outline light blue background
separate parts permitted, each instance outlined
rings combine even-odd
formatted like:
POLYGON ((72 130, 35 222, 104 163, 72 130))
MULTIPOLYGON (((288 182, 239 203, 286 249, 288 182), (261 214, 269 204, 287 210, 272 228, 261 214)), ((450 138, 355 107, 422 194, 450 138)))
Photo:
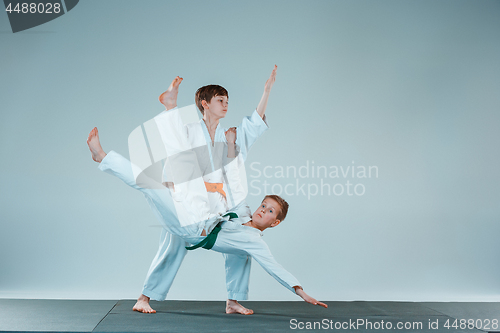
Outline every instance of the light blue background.
MULTIPOLYGON (((72 11, 49 23, 13 35, 5 12, 0 17, 1 196, 0 201, 0 297, 107 299, 137 298, 157 246, 160 228, 142 195, 96 169, 85 142, 89 131, 97 125, 105 151, 113 149, 128 157, 127 138, 133 129, 163 110, 157 99, 176 75, 184 76, 178 105, 192 105, 196 88, 213 82, 229 89, 230 110, 223 125, 235 125, 258 105, 266 79, 276 63, 279 71, 266 112, 271 129, 253 146, 247 165, 249 180, 257 179, 249 164, 260 161, 260 166, 302 166, 308 162, 328 166, 378 166, 378 179, 324 179, 330 183, 363 183, 366 189, 364 196, 284 196, 290 203, 289 215, 281 226, 265 232, 265 238, 277 260, 300 280, 308 293, 322 300, 500 301, 500 174, 500 1, 194 1, 81 1, 72 11)), ((223 262, 220 254, 199 250, 188 255, 168 297, 172 299, 225 299, 223 262)), ((299 299, 277 283, 254 262, 250 288, 250 300, 294 300, 299 299)), ((290 178, 258 178, 282 186, 297 181, 290 178)), ((250 195, 250 207, 255 208, 263 195, 250 195)), ((320 183, 319 178, 307 178, 304 183, 320 183)))

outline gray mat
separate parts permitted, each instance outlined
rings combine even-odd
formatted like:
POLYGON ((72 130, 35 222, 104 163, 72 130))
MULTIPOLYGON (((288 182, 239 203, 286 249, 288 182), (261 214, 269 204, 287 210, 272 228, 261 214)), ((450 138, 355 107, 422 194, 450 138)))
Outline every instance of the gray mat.
POLYGON ((131 310, 136 300, 107 301, 57 300, 20 300, 0 299, 0 331, 105 332, 270 332, 315 331, 343 331, 378 332, 391 330, 395 332, 473 332, 500 331, 496 329, 465 329, 443 327, 446 322, 451 326, 455 319, 500 319, 500 303, 426 303, 404 302, 327 302, 330 308, 326 309, 301 302, 241 302, 245 306, 254 310, 255 314, 250 316, 225 314, 225 301, 179 301, 151 302, 152 307, 157 310, 157 314, 143 314, 131 310), (438 323, 438 329, 429 328, 429 323, 438 323), (398 328, 397 324, 409 326, 398 328))
POLYGON ((406 330, 404 326, 398 331, 416 332, 484 332, 476 329, 452 330, 443 327, 447 320, 452 323, 453 318, 419 303, 405 302, 328 302, 330 308, 326 309, 301 302, 241 302, 245 306, 254 310, 255 314, 251 316, 233 315, 225 315, 225 302, 174 301, 158 302, 151 302, 151 306, 156 310, 156 314, 131 313, 131 309, 136 301, 123 301, 118 302, 106 318, 96 327, 95 332, 250 332, 280 332, 322 330, 380 332, 382 327, 396 331, 398 323, 410 325, 406 330), (438 322, 438 329, 429 329, 429 322, 438 322))
POLYGON ((480 327, 481 324, 485 325, 489 322, 490 329, 483 329, 484 331, 495 332, 500 332, 500 303, 488 302, 425 302, 420 304, 434 310, 454 318, 468 320, 473 319, 476 323, 476 327, 480 327), (491 327, 494 325, 490 322, 495 319, 499 322, 499 324, 496 329, 491 327))
POLYGON ((0 331, 55 331, 78 332, 91 332, 113 307, 117 301, 97 300, 36 300, 14 299, 0 299, 0 331))

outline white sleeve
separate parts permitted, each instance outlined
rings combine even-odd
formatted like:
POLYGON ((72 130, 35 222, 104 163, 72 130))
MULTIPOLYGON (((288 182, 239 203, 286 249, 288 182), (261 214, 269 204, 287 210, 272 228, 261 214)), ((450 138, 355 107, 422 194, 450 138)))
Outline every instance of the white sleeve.
POLYGON ((266 116, 262 118, 255 109, 251 116, 244 117, 241 123, 237 128, 237 134, 236 143, 240 148, 240 153, 242 156, 244 161, 246 160, 248 151, 258 138, 269 128, 267 123, 266 116))
POLYGON ((247 251, 263 268, 267 272, 281 284, 291 291, 295 293, 294 286, 301 286, 298 280, 290 273, 286 270, 275 260, 270 251, 266 243, 262 239, 258 239, 260 240, 251 244, 256 246, 251 246, 247 251))

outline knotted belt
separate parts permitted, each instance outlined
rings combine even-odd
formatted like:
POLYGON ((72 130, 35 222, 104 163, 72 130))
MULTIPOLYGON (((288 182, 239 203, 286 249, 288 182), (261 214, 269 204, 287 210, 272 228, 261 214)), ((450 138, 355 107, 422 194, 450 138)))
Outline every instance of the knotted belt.
POLYGON ((223 189, 223 183, 213 183, 205 182, 205 184, 207 192, 211 192, 213 193, 217 192, 221 194, 224 198, 226 198, 226 194, 223 189))
MULTIPOLYGON (((197 244, 190 247, 186 247, 187 250, 192 250, 196 249, 200 247, 204 248, 208 250, 212 248, 216 241, 217 237, 217 236, 221 229, 221 224, 225 221, 220 221, 214 228, 202 241, 197 244)), ((229 212, 222 216, 222 217, 229 216, 229 219, 233 219, 238 217, 238 215, 237 214, 233 212, 229 212)))

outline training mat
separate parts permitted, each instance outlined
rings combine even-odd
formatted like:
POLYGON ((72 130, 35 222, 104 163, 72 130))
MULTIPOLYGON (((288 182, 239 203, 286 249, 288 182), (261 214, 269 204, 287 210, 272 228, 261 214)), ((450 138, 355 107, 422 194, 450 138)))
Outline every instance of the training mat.
POLYGON ((152 301, 151 305, 158 312, 154 314, 139 313, 132 310, 136 300, 34 300, 0 299, 0 331, 88 332, 268 332, 303 331, 350 331, 377 332, 390 330, 394 332, 500 332, 492 327, 479 329, 472 327, 452 327, 455 319, 483 319, 494 319, 500 317, 500 303, 458 303, 376 302, 364 301, 342 302, 327 302, 328 309, 311 305, 301 301, 256 301, 240 302, 245 306, 254 310, 255 314, 250 316, 225 314, 225 301, 180 301, 170 300, 162 302, 152 301), (398 329, 397 324, 404 325, 398 329))
POLYGON ((0 299, 0 331, 49 331, 78 332, 91 332, 116 304, 116 300, 44 300, 22 299, 0 299))
POLYGON ((410 329, 402 327, 399 331, 430 332, 484 332, 473 328, 461 330, 449 329, 442 327, 447 320, 452 323, 454 318, 418 303, 406 302, 327 302, 330 308, 326 309, 301 302, 273 302, 261 301, 240 302, 245 306, 254 310, 254 315, 249 316, 224 314, 225 302, 221 301, 179 301, 151 302, 151 306, 156 310, 157 314, 149 314, 135 313, 131 310, 135 301, 122 300, 118 302, 114 308, 96 328, 94 332, 253 332, 274 332, 311 330, 350 331, 355 329, 366 332, 380 332, 382 324, 386 330, 389 324, 392 331, 398 331, 396 324, 413 325, 410 329))

